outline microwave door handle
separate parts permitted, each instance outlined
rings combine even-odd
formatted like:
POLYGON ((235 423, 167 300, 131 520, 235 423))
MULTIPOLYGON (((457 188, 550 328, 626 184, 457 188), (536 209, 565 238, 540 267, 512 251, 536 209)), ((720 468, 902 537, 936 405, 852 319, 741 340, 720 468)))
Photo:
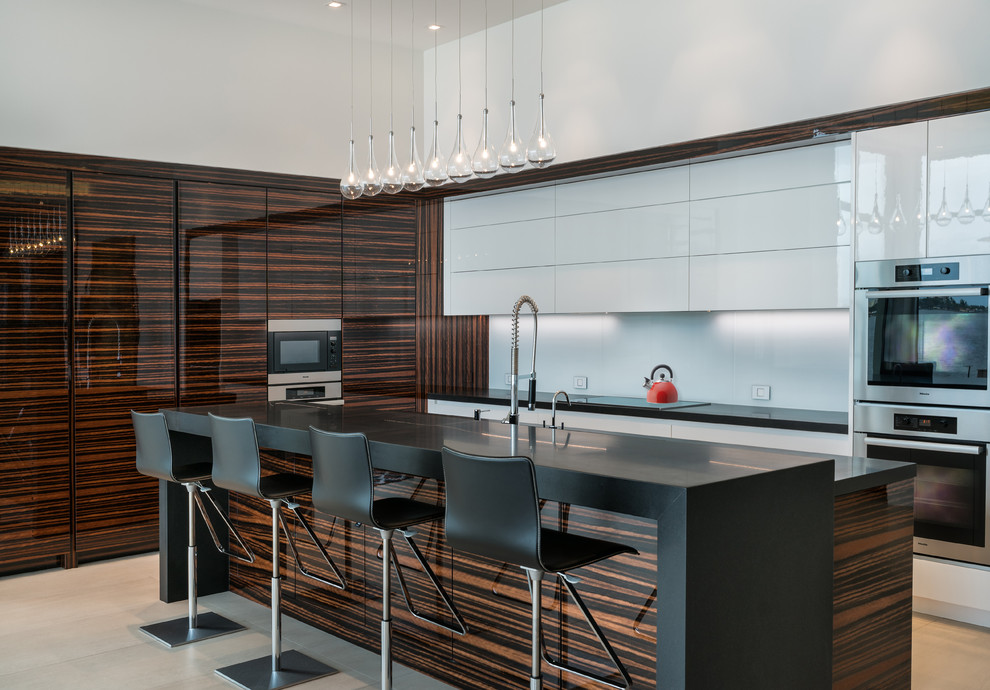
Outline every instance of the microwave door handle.
POLYGON ((906 298, 935 297, 944 296, 950 297, 975 296, 986 296, 990 294, 990 290, 986 287, 975 287, 971 288, 923 289, 883 290, 876 290, 866 291, 865 295, 867 299, 906 298))
POLYGON ((865 441, 867 445, 906 449, 912 449, 955 453, 971 455, 979 455, 983 450, 985 446, 955 444, 884 438, 871 438, 867 437, 865 441))

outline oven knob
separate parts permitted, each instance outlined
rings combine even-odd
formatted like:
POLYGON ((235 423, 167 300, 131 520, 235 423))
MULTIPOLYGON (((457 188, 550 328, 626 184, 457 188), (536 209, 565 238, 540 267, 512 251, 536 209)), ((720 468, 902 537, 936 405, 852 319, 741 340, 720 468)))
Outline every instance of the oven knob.
POLYGON ((940 272, 942 275, 946 275, 950 273, 951 271, 950 267, 946 266, 942 266, 944 267, 941 267, 940 272))
POLYGON ((911 275, 911 269, 907 268, 902 268, 901 271, 901 275, 905 277, 907 277, 911 275))

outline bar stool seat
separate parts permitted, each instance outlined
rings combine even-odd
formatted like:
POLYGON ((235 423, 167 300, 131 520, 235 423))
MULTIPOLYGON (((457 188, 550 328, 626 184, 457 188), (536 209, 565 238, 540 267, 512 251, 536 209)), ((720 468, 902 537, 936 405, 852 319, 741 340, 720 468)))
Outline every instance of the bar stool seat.
POLYGON ((197 550, 195 526, 197 508, 219 552, 249 563, 254 562, 253 554, 212 497, 209 489, 204 483, 210 481, 213 467, 211 462, 182 463, 173 454, 167 424, 163 413, 140 413, 132 410, 131 415, 135 436, 135 461, 138 472, 157 479, 181 484, 186 488, 188 497, 187 588, 188 616, 140 627, 142 631, 168 647, 174 647, 243 630, 244 626, 213 612, 198 613, 196 570, 197 550), (200 495, 206 496, 217 515, 240 546, 243 556, 229 550, 223 545, 200 495))
POLYGON ((272 513, 271 638, 272 649, 270 657, 261 657, 215 670, 217 675, 246 690, 275 690, 337 673, 336 669, 296 650, 281 652, 281 599, 280 528, 301 572, 305 575, 341 589, 347 587, 342 575, 304 518, 298 511, 299 506, 291 501, 291 497, 312 491, 312 480, 302 475, 284 473, 262 476, 260 454, 254 420, 249 418, 225 418, 209 413, 214 459, 213 477, 216 484, 231 491, 269 501, 272 513), (290 533, 281 514, 283 504, 291 510, 332 570, 338 582, 325 579, 304 569, 290 533))
POLYGON ((630 676, 575 587, 573 578, 567 572, 622 554, 637 554, 636 550, 624 544, 543 528, 540 519, 540 504, 533 461, 527 456, 493 457, 467 454, 446 447, 441 451, 446 489, 445 531, 448 543, 452 548, 521 567, 526 573, 531 597, 531 651, 530 689, 542 688, 542 663, 615 688, 628 688, 631 684, 630 676), (542 631, 542 577, 548 573, 554 574, 576 605, 617 672, 619 678, 601 675, 563 662, 547 654, 542 631))
POLYGON ((365 435, 358 433, 335 433, 309 427, 313 466, 313 506, 322 512, 351 521, 365 524, 377 530, 382 540, 383 569, 382 575, 381 640, 381 688, 387 690, 392 686, 391 635, 391 574, 394 569, 407 609, 418 619, 459 635, 465 634, 467 629, 462 617, 417 545, 410 527, 444 518, 444 507, 402 497, 374 498, 374 472, 370 446, 365 435), (452 618, 450 623, 417 610, 414 606, 393 546, 393 535, 397 531, 401 534, 452 618))

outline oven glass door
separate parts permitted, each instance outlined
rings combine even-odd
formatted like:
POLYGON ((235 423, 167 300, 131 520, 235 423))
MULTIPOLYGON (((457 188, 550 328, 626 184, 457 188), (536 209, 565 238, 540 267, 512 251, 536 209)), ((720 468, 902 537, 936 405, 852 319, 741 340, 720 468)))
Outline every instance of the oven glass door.
POLYGON ((914 512, 916 537, 982 548, 986 545, 986 495, 987 449, 986 444, 943 443, 901 438, 869 436, 866 440, 868 457, 917 463, 914 512))

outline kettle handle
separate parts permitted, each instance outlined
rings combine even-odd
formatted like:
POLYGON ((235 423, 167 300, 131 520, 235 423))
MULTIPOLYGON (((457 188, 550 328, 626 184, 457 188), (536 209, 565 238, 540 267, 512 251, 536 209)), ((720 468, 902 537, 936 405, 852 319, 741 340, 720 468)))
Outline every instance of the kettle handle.
POLYGON ((669 373, 671 382, 673 378, 673 373, 671 367, 665 364, 661 364, 654 367, 650 375, 650 379, 653 380, 656 373, 659 369, 666 369, 669 373))

